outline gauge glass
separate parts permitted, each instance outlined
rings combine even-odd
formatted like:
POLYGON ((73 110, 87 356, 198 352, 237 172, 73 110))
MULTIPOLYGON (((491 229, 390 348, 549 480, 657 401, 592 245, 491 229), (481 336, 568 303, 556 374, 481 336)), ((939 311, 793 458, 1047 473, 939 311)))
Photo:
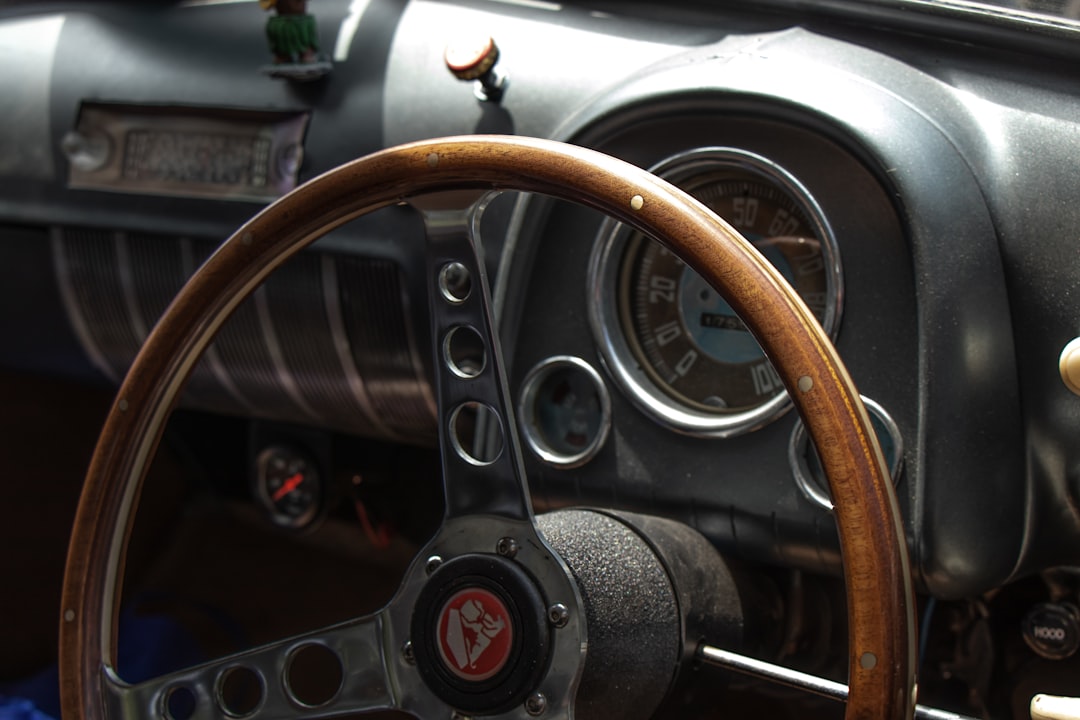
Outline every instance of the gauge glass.
POLYGON ((286 446, 271 446, 261 451, 256 459, 256 495, 273 522, 277 525, 294 529, 307 528, 317 517, 322 500, 321 479, 315 465, 305 454, 286 446))
MULTIPOLYGON (((602 232, 591 270, 594 298, 591 308, 593 327, 609 368, 624 390, 653 417, 681 432, 722 437, 754 429, 791 406, 780 378, 755 339, 727 302, 703 279, 664 246, 613 222, 607 224, 602 232)), ((791 284, 827 332, 834 333, 838 321, 841 274, 833 235, 810 194, 790 174, 761 156, 732 149, 714 148, 674 157, 652 170, 685 190, 737 228, 791 284)))
POLYGON ((556 356, 544 360, 531 370, 524 380, 518 409, 527 443, 537 457, 551 465, 564 468, 578 467, 591 460, 602 447, 610 429, 610 398, 600 374, 590 365, 580 358, 572 356, 556 356))

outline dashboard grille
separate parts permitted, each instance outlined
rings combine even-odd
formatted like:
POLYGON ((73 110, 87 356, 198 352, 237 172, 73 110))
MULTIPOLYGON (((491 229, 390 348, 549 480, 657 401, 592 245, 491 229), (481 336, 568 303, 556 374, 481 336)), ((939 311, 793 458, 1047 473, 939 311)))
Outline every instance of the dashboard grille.
MULTIPOLYGON (((289 261, 233 313, 196 367, 181 402, 185 407, 326 427, 360 435, 430 444, 435 441, 435 401, 417 340, 410 314, 401 268, 390 260, 307 250, 289 261)), ((53 262, 65 310, 79 341, 93 364, 118 384, 146 336, 188 277, 215 250, 215 244, 205 240, 65 227, 50 231, 53 262)))

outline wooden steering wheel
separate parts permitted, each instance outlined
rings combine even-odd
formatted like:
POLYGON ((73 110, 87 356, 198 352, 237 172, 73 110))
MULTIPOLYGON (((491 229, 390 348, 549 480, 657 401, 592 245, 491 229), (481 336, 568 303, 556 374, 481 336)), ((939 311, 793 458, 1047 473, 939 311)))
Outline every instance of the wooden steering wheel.
POLYGON ((719 291, 749 327, 774 364, 819 449, 836 507, 847 591, 849 630, 849 720, 911 718, 914 700, 914 610, 907 553, 895 496, 871 423, 850 377, 817 321, 776 270, 738 233, 691 197, 641 169, 593 151, 554 142, 512 137, 471 136, 406 144, 352 162, 310 181, 266 208, 231 237, 188 282, 161 319, 131 367, 108 416, 89 469, 75 522, 66 569, 61 609, 60 670, 63 715, 67 720, 146 717, 326 717, 392 707, 441 720, 452 712, 570 718, 588 647, 581 594, 568 568, 536 530, 483 274, 472 240, 474 223, 486 193, 506 189, 541 193, 593 207, 664 243, 719 291), (229 314, 279 265, 330 230, 373 210, 405 201, 420 209, 428 229, 428 267, 446 506, 444 525, 410 568, 393 600, 376 614, 136 685, 127 685, 116 675, 116 626, 125 552, 144 475, 181 389, 200 355, 229 314), (518 591, 560 603, 550 631, 525 617, 512 620, 514 645, 494 653, 498 666, 473 675, 444 658, 424 666, 415 647, 431 622, 487 604, 492 622, 518 614, 510 605, 518 591), (315 645, 330 650, 342 665, 341 687, 323 704, 298 701, 285 676, 296 650, 315 645), (453 422, 462 406, 486 405, 502 438, 501 450, 490 462, 477 459, 453 436, 453 422), (239 667, 262 689, 253 707, 231 707, 222 695, 221 684, 239 667), (476 334, 486 351, 481 367, 456 365, 451 347, 459 330, 476 334), (457 605, 442 596, 430 611, 432 578, 448 576, 453 566, 459 574, 448 586, 481 593, 457 605), (471 693, 474 686, 495 697, 478 706, 471 693), (506 596, 487 587, 491 576, 511 589, 506 596))

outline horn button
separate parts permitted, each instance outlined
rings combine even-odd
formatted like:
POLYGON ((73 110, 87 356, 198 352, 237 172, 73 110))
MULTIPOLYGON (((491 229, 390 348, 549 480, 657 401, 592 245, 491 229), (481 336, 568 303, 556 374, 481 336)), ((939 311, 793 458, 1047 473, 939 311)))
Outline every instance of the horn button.
POLYGON ((488 680, 504 668, 512 655, 514 630, 509 611, 498 596, 481 586, 469 586, 453 594, 439 612, 436 631, 438 649, 444 665, 460 678, 472 682, 488 680))
POLYGON ((411 623, 411 636, 418 669, 425 682, 434 693, 454 708, 472 714, 498 714, 519 705, 538 684, 548 666, 551 637, 546 618, 546 601, 535 581, 517 564, 497 555, 463 555, 443 564, 433 573, 418 596, 411 623))

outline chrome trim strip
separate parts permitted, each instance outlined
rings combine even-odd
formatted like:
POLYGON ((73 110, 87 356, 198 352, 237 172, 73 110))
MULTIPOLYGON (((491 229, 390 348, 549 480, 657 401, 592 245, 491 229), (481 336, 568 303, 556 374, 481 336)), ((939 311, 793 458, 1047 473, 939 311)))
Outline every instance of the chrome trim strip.
POLYGON ((399 438, 398 434, 384 422, 375 410, 367 391, 364 381, 353 362, 351 349, 347 335, 340 303, 340 297, 336 264, 331 256, 323 255, 321 259, 321 268, 324 304, 334 349, 350 392, 366 421, 384 435, 393 438, 399 438))
POLYGON ((135 287, 134 272, 127 242, 127 234, 121 231, 113 233, 113 241, 117 262, 117 272, 125 306, 129 316, 129 324, 140 346, 145 341, 148 335, 148 326, 139 306, 137 291, 135 287))
MULTIPOLYGON (((242 393, 235 383, 216 348, 212 341, 205 350, 200 362, 204 362, 212 375, 230 396, 241 405, 249 415, 256 415, 255 407, 242 393)), ((181 268, 184 278, 190 278, 195 272, 194 254, 191 239, 181 236, 179 243, 181 258, 181 268)))
POLYGON ((120 378, 111 366, 94 340, 92 332, 83 315, 72 283, 71 270, 64 246, 64 230, 58 226, 53 226, 49 229, 54 268, 62 302, 76 336, 91 363, 115 384, 119 384, 120 378))
POLYGON ((259 0, 184 0, 179 5, 179 7, 184 8, 208 6, 233 4, 248 3, 253 3, 259 0))
MULTIPOLYGON (((411 318, 410 297, 406 282, 399 283, 402 315, 405 319, 404 332, 406 336, 409 356, 419 393, 433 421, 437 424, 439 420, 439 410, 432 383, 426 376, 424 363, 420 353, 411 318)), ((472 233, 482 254, 482 244, 479 239, 479 219, 483 209, 479 207, 472 217, 473 226, 472 233)), ((484 207, 496 195, 492 192, 481 203, 484 207)), ((501 355, 501 348, 497 335, 492 338, 501 355)), ((432 288, 429 292, 436 291, 432 288)))
POLYGON ((551 2, 544 0, 490 0, 488 1, 507 5, 557 12, 561 11, 563 7, 560 3, 551 2))
POLYGON ((341 22, 336 40, 333 56, 335 62, 345 62, 348 58, 351 46, 359 29, 361 19, 371 0, 352 0, 349 7, 347 16, 341 22))
MULTIPOLYGON (((51 181, 56 177, 55 147, 52 133, 53 71, 67 14, 43 14, 24 17, 5 17, 0 24, 0 46, 8 68, 3 77, 4 106, 9 109, 0 114, 0 177, 24 183, 30 180, 51 181)), ((27 4, 26 9, 32 12, 44 12, 27 4)), ((0 2, 0 8, 12 4, 0 2)))
POLYGON ((265 285, 261 285, 252 295, 260 327, 270 360, 279 384, 288 396, 296 405, 311 421, 319 422, 322 418, 306 401, 300 388, 287 365, 274 324, 265 285))

